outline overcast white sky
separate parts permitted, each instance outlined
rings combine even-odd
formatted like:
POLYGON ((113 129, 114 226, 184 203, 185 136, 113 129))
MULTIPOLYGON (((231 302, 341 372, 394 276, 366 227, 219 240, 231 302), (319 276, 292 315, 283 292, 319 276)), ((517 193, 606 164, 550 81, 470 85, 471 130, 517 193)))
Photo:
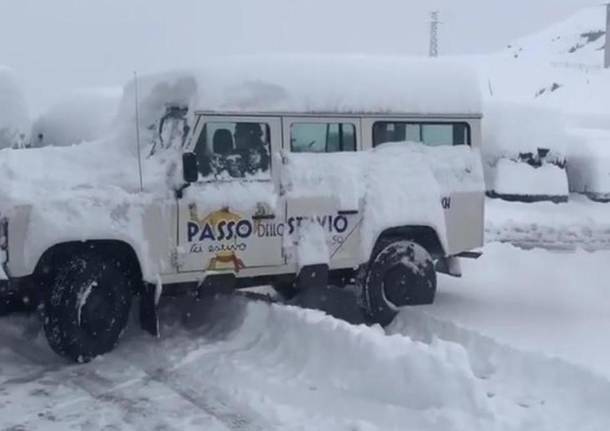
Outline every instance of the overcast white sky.
POLYGON ((122 85, 136 69, 141 73, 190 65, 209 54, 291 51, 389 53, 425 55, 428 49, 428 12, 436 7, 441 11, 440 54, 484 53, 500 49, 513 39, 540 29, 571 14, 580 8, 601 3, 595 0, 165 0, 0 0, 0 63, 16 69, 26 90, 32 111, 38 112, 73 88, 122 85))

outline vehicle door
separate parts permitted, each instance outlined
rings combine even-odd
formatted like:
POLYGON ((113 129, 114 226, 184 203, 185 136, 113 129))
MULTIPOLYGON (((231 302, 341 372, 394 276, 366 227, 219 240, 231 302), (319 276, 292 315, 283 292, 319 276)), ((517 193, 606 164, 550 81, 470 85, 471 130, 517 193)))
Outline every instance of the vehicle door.
POLYGON ((237 273, 244 270, 284 264, 282 248, 283 208, 278 190, 279 171, 275 161, 280 160, 277 155, 281 148, 281 119, 274 117, 252 116, 215 116, 205 115, 198 118, 189 150, 195 153, 198 162, 199 180, 187 189, 178 204, 178 244, 181 256, 178 263, 180 272, 199 271, 231 271, 237 273))
MULTIPOLYGON (((331 268, 346 267, 357 263, 360 237, 361 203, 358 199, 347 199, 342 194, 342 187, 337 182, 337 173, 333 167, 333 163, 352 163, 350 157, 341 157, 340 153, 350 153, 354 156, 360 145, 360 119, 345 117, 283 117, 284 150, 288 153, 292 163, 299 162, 299 158, 308 159, 312 163, 312 171, 306 176, 324 186, 321 193, 310 191, 304 194, 290 189, 295 184, 286 184, 286 216, 288 233, 293 233, 305 221, 312 221, 319 224, 325 234, 331 268)), ((359 179, 343 179, 342 184, 356 181, 359 179)))

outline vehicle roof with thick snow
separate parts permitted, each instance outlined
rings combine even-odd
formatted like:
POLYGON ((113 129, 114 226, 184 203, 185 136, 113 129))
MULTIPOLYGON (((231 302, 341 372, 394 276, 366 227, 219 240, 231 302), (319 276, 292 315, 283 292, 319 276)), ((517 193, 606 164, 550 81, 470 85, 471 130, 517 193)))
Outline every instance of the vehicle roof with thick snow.
MULTIPOLYGON (((478 116, 481 112, 480 87, 476 73, 467 66, 443 59, 353 55, 344 56, 315 55, 266 56, 225 57, 209 59, 194 69, 142 76, 138 83, 143 104, 153 102, 188 106, 191 112, 251 113, 367 114, 391 114, 429 116, 478 116)), ((132 81, 125 89, 123 105, 126 113, 133 110, 134 85, 132 81)))
POLYGON ((378 112, 364 111, 352 112, 322 111, 300 112, 277 111, 215 110, 198 110, 194 113, 198 115, 217 116, 241 116, 264 117, 272 116, 301 117, 311 118, 320 117, 334 117, 338 118, 353 117, 381 118, 420 119, 437 119, 441 120, 466 119, 478 119, 482 118, 482 114, 478 113, 425 113, 403 112, 378 112))

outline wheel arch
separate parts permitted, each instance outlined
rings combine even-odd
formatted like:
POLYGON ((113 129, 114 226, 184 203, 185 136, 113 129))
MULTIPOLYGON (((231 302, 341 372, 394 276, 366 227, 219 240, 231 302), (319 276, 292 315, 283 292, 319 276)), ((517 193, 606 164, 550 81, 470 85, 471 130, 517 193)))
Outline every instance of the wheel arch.
POLYGON ((445 249, 437 232, 433 227, 422 225, 411 225, 407 226, 393 227, 385 230, 379 235, 373 249, 372 256, 374 256, 387 241, 399 238, 414 241, 426 249, 433 258, 441 258, 446 256, 445 249))
POLYGON ((142 269, 138 255, 134 248, 127 242, 120 240, 87 240, 85 241, 69 241, 55 244, 46 250, 37 262, 34 273, 37 278, 43 281, 48 279, 52 274, 53 268, 57 266, 60 261, 70 255, 86 253, 96 253, 103 256, 121 256, 128 268, 140 282, 143 278, 143 274, 142 269))

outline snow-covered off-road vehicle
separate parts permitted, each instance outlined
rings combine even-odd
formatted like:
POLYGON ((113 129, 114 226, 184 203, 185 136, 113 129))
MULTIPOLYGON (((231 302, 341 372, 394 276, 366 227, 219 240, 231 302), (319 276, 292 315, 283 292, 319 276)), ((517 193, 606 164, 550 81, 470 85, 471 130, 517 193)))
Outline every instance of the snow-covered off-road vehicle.
MULTIPOLYGON (((156 308, 161 295, 190 291, 202 295, 260 285, 271 285, 284 292, 335 285, 356 285, 361 291, 361 304, 373 322, 389 324, 401 306, 432 303, 436 289, 436 271, 459 276, 459 257, 475 257, 483 243, 484 187, 480 153, 480 118, 476 80, 455 65, 396 59, 355 57, 346 59, 231 59, 207 64, 203 70, 140 78, 140 110, 145 127, 142 152, 143 192, 132 186, 139 173, 136 159, 128 156, 135 145, 132 131, 134 82, 126 87, 118 132, 102 145, 91 143, 72 148, 32 150, 47 158, 46 167, 70 163, 61 175, 76 184, 50 190, 48 174, 36 189, 14 186, 0 207, 0 286, 3 292, 30 291, 41 299, 46 337, 54 351, 74 360, 86 360, 112 350, 126 326, 133 295, 140 295, 140 321, 145 329, 158 335, 156 308), (108 160, 109 147, 126 155, 108 160), (87 174, 104 180, 73 179, 87 174)), ((35 169, 22 176, 37 176, 35 169)))

